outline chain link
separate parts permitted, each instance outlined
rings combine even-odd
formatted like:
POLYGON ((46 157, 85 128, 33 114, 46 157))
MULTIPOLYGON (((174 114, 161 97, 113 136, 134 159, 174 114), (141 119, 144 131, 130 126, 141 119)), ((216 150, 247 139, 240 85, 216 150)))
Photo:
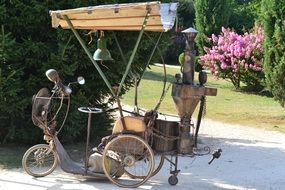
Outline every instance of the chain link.
POLYGON ((171 136, 163 134, 163 133, 158 130, 154 128, 153 127, 151 131, 150 129, 151 134, 159 138, 163 138, 163 139, 168 141, 172 141, 180 139, 180 137, 178 136, 171 136))

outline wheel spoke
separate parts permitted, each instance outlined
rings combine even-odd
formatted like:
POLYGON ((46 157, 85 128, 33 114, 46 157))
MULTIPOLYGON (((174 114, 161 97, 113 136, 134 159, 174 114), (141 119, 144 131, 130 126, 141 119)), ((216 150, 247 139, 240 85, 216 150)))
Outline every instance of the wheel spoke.
POLYGON ((32 147, 28 150, 26 152, 23 157, 22 162, 23 167, 27 173, 31 175, 36 177, 40 177, 45 176, 49 174, 56 168, 57 164, 57 158, 56 153, 54 150, 50 150, 50 149, 49 145, 44 144, 40 144, 32 147))
POLYGON ((149 146, 145 141, 138 137, 133 135, 122 135, 112 140, 112 141, 107 144, 103 153, 103 165, 104 171, 106 175, 111 181, 119 186, 124 187, 137 187, 147 181, 147 179, 151 176, 154 164, 154 158, 152 150, 149 146), (110 175, 110 165, 107 161, 109 156, 109 151, 113 151, 120 155, 119 166, 113 166, 112 170, 120 173, 122 176, 115 176, 113 172, 111 173, 114 175, 110 175), (122 168, 126 175, 122 175, 122 168))

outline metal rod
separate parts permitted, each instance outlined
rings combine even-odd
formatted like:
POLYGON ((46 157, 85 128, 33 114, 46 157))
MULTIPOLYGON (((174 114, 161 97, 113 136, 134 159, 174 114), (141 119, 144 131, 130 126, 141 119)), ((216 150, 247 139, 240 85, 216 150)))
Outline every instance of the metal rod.
POLYGON ((200 102, 200 106, 198 115, 197 120, 195 133, 194 140, 194 147, 198 148, 197 147, 198 135, 200 127, 201 121, 203 116, 205 101, 206 101, 205 96, 202 96, 200 102))
POLYGON ((126 131, 127 130, 126 123, 124 117, 122 108, 121 103, 118 95, 117 98, 116 98, 119 110, 119 115, 120 113, 121 120, 123 127, 123 131, 126 131))
POLYGON ((126 63, 127 65, 127 62, 122 50, 122 49, 119 43, 116 35, 114 31, 112 32, 117 46, 121 55, 122 59, 125 65, 126 63))
MULTIPOLYGON (((165 155, 164 159, 168 161, 170 164, 175 165, 175 163, 167 157, 165 155)), ((171 156, 172 156, 172 155, 171 154, 171 156)))
POLYGON ((137 114, 139 112, 138 109, 138 79, 136 75, 134 78, 135 79, 134 84, 135 82, 135 91, 134 104, 135 110, 134 110, 137 114))
MULTIPOLYGON (((112 32, 117 46, 119 50, 120 54, 124 64, 127 65, 127 61, 125 56, 120 45, 116 35, 114 31, 112 32)), ((133 77, 135 75, 130 71, 130 73, 133 77)))
MULTIPOLYGON (((166 75, 166 69, 165 62, 160 49, 158 48, 158 44, 160 40, 161 39, 159 39, 155 45, 155 48, 153 49, 157 49, 157 50, 159 54, 163 65, 164 73, 163 89, 159 100, 154 109, 154 110, 158 110, 158 108, 159 108, 164 96, 165 96, 166 90, 165 91, 166 87, 167 77, 166 78, 167 73, 166 75)), ((153 42, 151 37, 146 33, 146 36, 151 40, 149 41, 153 42)), ((145 70, 141 78, 139 79, 141 80, 145 72, 145 70)), ((162 33, 161 33, 160 37, 161 37, 162 33)), ((145 69, 147 68, 146 66, 145 69)), ((140 84, 140 81, 139 82, 140 84)))
MULTIPOLYGON (((57 132, 57 134, 59 134, 63 128, 64 125, 68 116, 70 107, 70 96, 68 96, 67 101, 68 99, 67 104, 66 113, 63 121, 61 125, 61 126, 57 132)), ((64 96, 63 98, 65 99, 64 96)))
POLYGON ((125 72, 120 83, 119 88, 117 92, 117 95, 118 97, 121 91, 121 89, 126 78, 131 67, 131 65, 133 61, 135 55, 137 51, 139 43, 140 43, 144 30, 147 24, 148 20, 150 13, 149 15, 150 10, 149 9, 144 19, 144 21, 140 32, 136 43, 134 49, 128 62, 128 64, 126 68, 125 72))
POLYGON ((179 171, 178 169, 177 171, 178 163, 178 155, 176 153, 175 158, 175 172, 174 170, 175 174, 176 175, 177 175, 179 171))
MULTIPOLYGON (((163 33, 164 32, 161 32, 158 38, 158 40, 157 40, 155 45, 150 56, 146 65, 143 71, 142 75, 139 80, 138 83, 139 86, 140 81, 143 77, 148 66, 149 66, 151 59, 152 59, 156 49, 159 49, 157 48, 160 40, 163 33)), ((150 39, 152 38, 148 35, 146 36, 150 39)))
POLYGON ((107 86, 114 97, 116 96, 110 84, 110 83, 102 71, 99 66, 93 58, 90 52, 83 41, 78 33, 75 29, 72 23, 68 17, 67 15, 63 15, 64 18, 74 34, 81 45, 91 61, 97 70, 107 86))
POLYGON ((89 147, 90 135, 90 131, 92 119, 92 114, 91 111, 88 115, 88 119, 87 134, 86 144, 85 157, 85 173, 87 173, 88 168, 89 152, 89 147))

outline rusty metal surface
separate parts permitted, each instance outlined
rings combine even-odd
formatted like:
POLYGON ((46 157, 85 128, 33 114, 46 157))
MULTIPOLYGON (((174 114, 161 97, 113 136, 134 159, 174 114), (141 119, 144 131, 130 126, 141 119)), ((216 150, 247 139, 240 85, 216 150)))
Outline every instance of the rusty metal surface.
POLYGON ((199 102, 202 96, 216 96, 217 94, 217 89, 215 88, 211 88, 207 87, 190 85, 184 84, 180 84, 174 83, 172 87, 172 96, 180 117, 184 117, 184 116, 188 115, 190 118, 193 113, 199 102))
POLYGON ((177 96, 181 98, 189 98, 193 96, 216 96, 217 94, 217 89, 215 88, 206 87, 202 86, 192 85, 182 84, 174 83, 172 89, 172 96, 177 96))
POLYGON ((72 160, 68 154, 65 150, 60 142, 56 136, 53 139, 56 151, 58 154, 59 159, 60 163, 60 166, 62 170, 68 173, 77 174, 83 175, 97 177, 101 177, 99 178, 105 177, 105 175, 101 173, 98 173, 92 172, 88 170, 86 171, 83 165, 80 164, 72 160))

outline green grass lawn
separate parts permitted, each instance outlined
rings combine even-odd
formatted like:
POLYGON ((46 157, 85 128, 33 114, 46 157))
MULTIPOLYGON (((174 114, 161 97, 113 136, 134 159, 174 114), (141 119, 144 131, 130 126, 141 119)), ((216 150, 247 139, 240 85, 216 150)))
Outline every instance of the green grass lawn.
MULTIPOLYGON (((283 108, 276 102, 272 98, 243 92, 239 92, 234 89, 232 84, 224 80, 217 80, 208 74, 208 81, 205 86, 214 87, 218 88, 218 95, 214 97, 207 97, 207 109, 206 118, 222 122, 256 127, 285 132, 285 109, 283 108)), ((152 66, 145 74, 139 88, 139 92, 138 101, 139 107, 149 109, 154 108, 161 94, 163 83, 163 68, 158 66, 152 66)), ((158 112, 173 114, 177 114, 177 112, 171 96, 171 86, 158 112)), ((134 89, 132 89, 123 96, 123 103, 133 105, 134 89)), ((168 84, 174 80, 174 74, 180 72, 179 68, 167 68, 167 72, 168 84)), ((194 117, 197 113, 197 108, 194 117)))

